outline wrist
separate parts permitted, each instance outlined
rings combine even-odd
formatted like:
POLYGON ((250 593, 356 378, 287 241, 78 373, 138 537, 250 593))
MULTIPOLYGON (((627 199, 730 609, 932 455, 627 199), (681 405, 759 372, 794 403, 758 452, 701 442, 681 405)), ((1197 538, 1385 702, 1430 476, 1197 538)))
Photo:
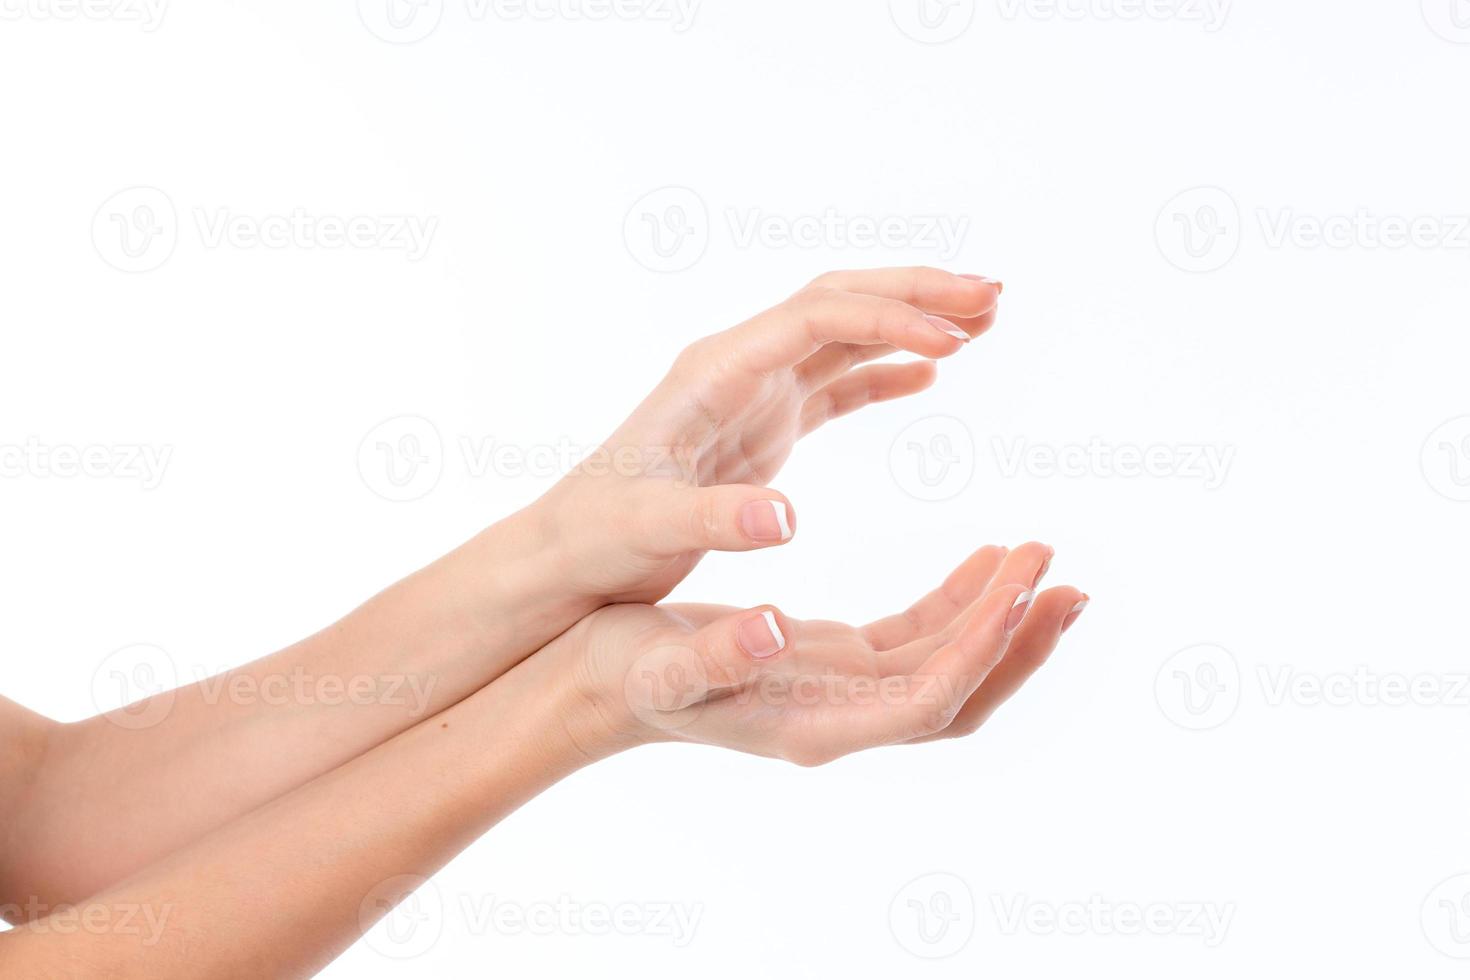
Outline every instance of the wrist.
POLYGON ((601 605, 600 600, 575 590, 566 569, 572 564, 564 544, 565 537, 549 516, 541 500, 480 532, 445 558, 455 566, 453 578, 470 584, 474 591, 473 614, 483 643, 497 647, 510 642, 518 647, 544 643, 601 605))

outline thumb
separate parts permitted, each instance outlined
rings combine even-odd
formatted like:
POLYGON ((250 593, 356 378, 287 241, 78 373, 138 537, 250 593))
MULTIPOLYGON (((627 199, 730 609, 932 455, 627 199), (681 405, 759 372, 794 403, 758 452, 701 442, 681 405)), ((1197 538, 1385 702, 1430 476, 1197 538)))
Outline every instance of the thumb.
POLYGON ((728 692, 742 689, 789 646, 790 622, 770 605, 721 616, 693 633, 661 638, 638 657, 625 676, 625 694, 634 716, 656 731, 675 732, 692 724, 698 718, 706 703, 728 692))
POLYGON ((793 537, 795 526, 794 510, 783 495, 766 487, 742 485, 666 488, 642 501, 636 522, 641 548, 661 557, 671 557, 693 551, 749 551, 784 544, 793 537))
POLYGON ((728 615, 706 625, 690 638, 692 647, 697 652, 710 694, 740 688, 788 647, 791 633, 789 621, 774 607, 766 605, 728 615))

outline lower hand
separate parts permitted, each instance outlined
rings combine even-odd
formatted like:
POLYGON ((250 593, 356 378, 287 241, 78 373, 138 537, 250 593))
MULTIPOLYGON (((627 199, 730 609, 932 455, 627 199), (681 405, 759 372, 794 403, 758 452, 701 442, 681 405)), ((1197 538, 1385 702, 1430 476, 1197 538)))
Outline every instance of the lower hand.
POLYGON ((906 612, 859 628, 836 622, 796 620, 767 605, 748 610, 702 605, 612 605, 592 614, 532 659, 551 658, 574 679, 588 712, 587 724, 578 726, 590 755, 600 755, 645 742, 679 740, 720 745, 801 765, 817 765, 869 747, 960 736, 974 731, 1037 670, 1087 603, 1086 595, 1068 586, 1033 592, 1051 560, 1051 548, 1031 543, 1011 551, 991 545, 976 552, 937 589, 906 612))

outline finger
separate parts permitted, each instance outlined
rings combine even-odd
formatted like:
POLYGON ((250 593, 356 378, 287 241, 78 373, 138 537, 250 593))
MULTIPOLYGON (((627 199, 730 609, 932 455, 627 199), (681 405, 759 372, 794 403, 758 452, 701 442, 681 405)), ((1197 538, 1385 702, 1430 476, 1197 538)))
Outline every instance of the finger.
POLYGON ((997 570, 990 584, 992 588, 1004 585, 1023 585, 1032 589, 1037 588, 1049 569, 1055 553, 1053 547, 1035 541, 1024 544, 1012 550, 997 570))
POLYGON ((875 650, 886 651, 936 633, 949 624, 984 593, 986 586, 1009 552, 1002 546, 988 545, 976 551, 948 576, 942 585, 916 602, 905 612, 878 620, 862 628, 861 633, 875 650))
POLYGON ((796 525, 794 510, 783 495, 766 487, 736 484, 705 487, 658 485, 651 485, 634 507, 632 525, 636 538, 634 545, 645 554, 657 557, 671 557, 692 552, 713 550, 739 552, 781 545, 793 538, 796 525))
POLYGON ((1040 594, 1012 640, 1003 660, 964 705, 948 728, 920 739, 953 738, 971 734, 984 724, 1001 705, 1016 693, 1047 660, 1055 649, 1063 633, 1087 606, 1088 597, 1073 587, 1057 587, 1040 594))
POLYGON ((913 675, 882 678, 884 695, 875 703, 848 711, 849 738, 861 745, 889 744, 921 738, 946 729, 973 693, 1003 660, 1011 637, 1024 620, 1035 594, 1021 586, 1007 586, 993 590, 981 599, 976 612, 955 638, 938 649, 913 675))
MULTIPOLYGON (((815 389, 842 376, 856 366, 887 356, 895 352, 895 348, 885 344, 875 345, 849 344, 829 344, 796 366, 796 374, 808 390, 815 389)), ((997 310, 993 309, 977 317, 943 317, 973 340, 988 331, 995 321, 997 310)))
POLYGON ((883 344, 929 358, 947 357, 956 353, 969 341, 963 330, 948 321, 895 299, 823 288, 807 288, 784 303, 716 337, 713 348, 722 356, 736 359, 747 370, 761 372, 793 367, 829 343, 883 344))
POLYGON ((904 302, 931 313, 965 318, 976 317, 995 307, 1004 285, 997 281, 982 276, 958 275, 941 269, 920 266, 830 272, 814 280, 813 285, 886 297, 904 302))
POLYGON ((801 411, 801 434, 805 435, 831 420, 871 404, 903 397, 925 390, 932 385, 937 375, 936 367, 932 361, 919 361, 901 365, 876 365, 853 372, 822 388, 807 399, 801 411))
POLYGON ((654 731, 674 735, 694 723, 708 702, 744 686, 772 664, 778 663, 791 635, 791 625, 774 607, 764 606, 724 616, 693 632, 661 631, 646 637, 644 650, 630 666, 624 678, 624 694, 634 717, 654 731))
POLYGON ((972 340, 986 333, 995 323, 998 313, 998 306, 977 317, 945 317, 952 323, 964 330, 972 340))
POLYGON ((777 663, 789 644, 792 635, 790 622, 773 606, 766 605, 725 616, 705 626, 689 638, 689 644, 698 656, 708 697, 743 687, 759 672, 777 663))

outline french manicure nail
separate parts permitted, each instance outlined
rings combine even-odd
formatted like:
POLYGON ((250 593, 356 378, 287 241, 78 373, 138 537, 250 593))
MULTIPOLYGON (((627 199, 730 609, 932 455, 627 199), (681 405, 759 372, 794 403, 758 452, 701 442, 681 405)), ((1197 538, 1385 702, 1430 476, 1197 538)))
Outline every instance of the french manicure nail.
POLYGON ((934 315, 926 315, 926 319, 935 327, 950 336, 960 340, 966 344, 972 339, 965 331, 950 321, 934 315))
POLYGON ((1061 629, 1063 633, 1076 621, 1087 607, 1090 601, 1090 597, 1084 595, 1082 599, 1075 604, 1064 619, 1061 629))
POLYGON ((741 507, 740 522, 743 531, 753 540, 759 542, 773 542, 789 540, 793 534, 787 506, 783 501, 775 500, 750 501, 741 507))
POLYGON ((775 616, 771 611, 764 611, 742 621, 737 628, 737 641, 742 649, 754 659, 765 659, 781 651, 786 643, 775 616))
POLYGON ((995 286, 998 294, 1003 293, 1004 286, 1003 282, 989 277, 977 275, 965 274, 960 277, 995 286))
POLYGON ((1007 616, 1005 627, 1006 633, 1011 633, 1019 626, 1035 596, 1034 591, 1028 590, 1017 597, 1007 616))
POLYGON ((1033 591, 1038 586, 1047 573, 1051 565, 1055 552, 1048 554, 1046 558, 1036 574, 1032 584, 1033 591))

